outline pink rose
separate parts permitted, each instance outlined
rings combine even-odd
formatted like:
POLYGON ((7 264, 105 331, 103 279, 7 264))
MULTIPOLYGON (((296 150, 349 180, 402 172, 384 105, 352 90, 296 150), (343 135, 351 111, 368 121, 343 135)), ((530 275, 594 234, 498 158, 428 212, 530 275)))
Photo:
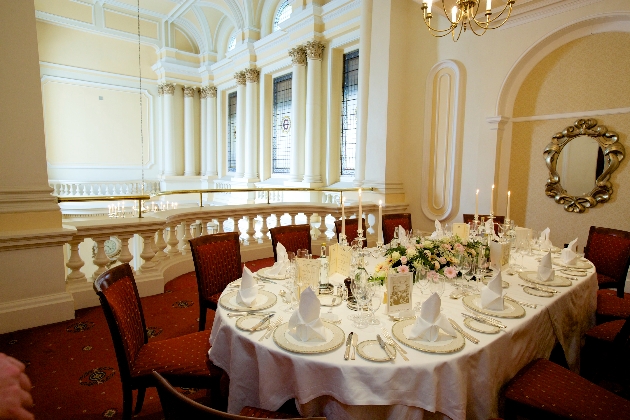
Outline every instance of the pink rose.
POLYGON ((409 267, 405 265, 403 265, 398 267, 398 273, 408 273, 409 271, 409 267))

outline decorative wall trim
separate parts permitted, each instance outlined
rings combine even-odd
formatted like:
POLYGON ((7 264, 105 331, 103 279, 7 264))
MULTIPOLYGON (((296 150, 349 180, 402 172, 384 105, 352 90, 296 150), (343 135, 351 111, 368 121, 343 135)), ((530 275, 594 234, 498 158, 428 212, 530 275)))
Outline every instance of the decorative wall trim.
POLYGON ((74 303, 72 295, 65 292, 0 303, 0 333, 4 333, 73 319, 75 315, 74 308, 74 303))
POLYGON ((603 0, 538 0, 523 3, 521 6, 518 1, 514 6, 514 9, 511 17, 501 28, 501 30, 513 27, 543 19, 578 8, 590 5, 603 0))
POLYGON ((343 0, 339 1, 333 1, 322 6, 322 19, 324 23, 326 23, 339 17, 351 11, 356 9, 360 9, 361 5, 361 0, 343 0), (345 5, 342 3, 346 3, 345 5))
MULTIPOLYGON (((77 232, 76 228, 72 227, 66 227, 57 229, 46 229, 23 231, 0 232, 0 252, 5 251, 13 251, 19 249, 24 249, 57 246, 63 246, 73 238, 77 232)), ((56 205, 56 199, 53 197, 54 201, 56 205)), ((56 210, 59 210, 58 205, 56 210)))
MULTIPOLYGON (((106 78, 110 79, 109 84, 117 86, 125 86, 131 88, 138 86, 138 77, 121 74, 102 71, 79 67, 72 66, 61 64, 40 61, 40 68, 42 71, 42 81, 44 77, 62 77, 71 80, 81 80, 87 82, 91 81, 83 78, 72 77, 67 73, 73 73, 73 76, 83 75, 83 76, 87 75, 98 78, 99 82, 93 81, 95 83, 103 83, 101 79, 106 78), (113 79, 119 80, 128 83, 124 85, 117 85, 113 83, 113 79), (55 74, 48 74, 53 72, 58 73, 63 73, 63 75, 55 74)), ((144 85, 157 85, 157 79, 146 79, 143 77, 142 81, 144 85)))
POLYGON ((0 190, 0 213, 46 212, 51 211, 58 211, 59 209, 56 198, 51 195, 52 189, 47 187, 46 189, 30 189, 12 190, 10 189, 0 190))
POLYGON ((619 108, 599 110, 580 111, 576 112, 556 114, 540 115, 536 116, 518 117, 511 118, 511 122, 543 121, 548 120, 583 118, 608 115, 625 114, 630 113, 630 107, 623 108, 619 108))
MULTIPOLYGON (((134 9, 134 13, 129 13, 114 9, 108 8, 103 8, 103 20, 104 24, 103 28, 114 31, 135 35, 137 38, 137 28, 135 33, 133 32, 129 32, 107 26, 107 19, 105 19, 105 11, 111 13, 116 14, 137 20, 137 14, 135 14, 136 9, 134 9)), ((143 18, 141 14, 140 20, 156 25, 156 32, 157 36, 155 37, 144 36, 149 39, 159 40, 160 28, 159 29, 160 22, 151 19, 143 18)))
MULTIPOLYGON (((357 43, 360 39, 360 28, 342 36, 333 38, 330 45, 330 48, 340 48, 348 45, 353 43, 357 43)), ((324 36, 329 37, 325 35, 330 31, 326 31, 324 36)), ((335 31, 338 29, 334 27, 335 31)), ((360 18, 358 22, 360 22, 360 18)))
POLYGON ((464 98, 464 71, 459 64, 451 60, 446 60, 436 64, 427 75, 426 89, 425 128, 423 142, 423 158, 421 192, 421 203, 422 209, 427 218, 443 220, 448 218, 457 213, 459 204, 458 200, 460 185, 462 131, 464 98))

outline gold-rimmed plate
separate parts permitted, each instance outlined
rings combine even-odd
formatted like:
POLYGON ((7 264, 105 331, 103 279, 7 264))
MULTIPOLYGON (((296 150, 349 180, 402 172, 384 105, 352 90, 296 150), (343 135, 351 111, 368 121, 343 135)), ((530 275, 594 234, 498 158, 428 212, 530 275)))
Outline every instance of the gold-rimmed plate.
POLYGON ((499 332, 500 328, 496 326, 486 324, 471 318, 465 318, 463 322, 465 326, 474 331, 486 334, 495 334, 499 332))
POLYGON ((529 282, 546 286, 565 287, 571 286, 572 284, 571 280, 559 276, 555 276, 553 280, 549 281, 543 281, 538 278, 538 273, 535 271, 523 271, 525 272, 519 273, 519 277, 529 282))
POLYGON ((525 309, 517 303, 506 299, 504 299, 504 309, 501 311, 483 308, 481 304, 481 296, 477 294, 475 295, 471 295, 465 296, 462 300, 463 304, 468 308, 483 314, 503 318, 520 318, 525 316, 525 309))
POLYGON ((285 280, 289 277, 285 269, 285 273, 281 274, 273 274, 269 271, 273 268, 271 267, 266 267, 257 271, 256 274, 260 277, 265 279, 280 280, 285 280))
POLYGON ((571 276, 580 277, 584 277, 588 275, 589 274, 585 271, 574 269, 566 268, 559 270, 563 273, 571 276))
MULTIPOLYGON (((502 288, 505 289, 510 287, 510 285, 508 281, 502 280, 502 288)), ((491 279, 491 278, 484 278, 482 281, 486 286, 491 279)))
MULTIPOLYGON (((391 360, 389 355, 385 351, 376 340, 367 340, 359 343, 356 348, 357 354, 361 357, 367 360, 377 362, 386 362, 391 360)), ((395 349, 388 345, 391 353, 395 355, 395 349)))
POLYGON ((587 260, 581 260, 583 259, 577 260, 575 264, 571 264, 571 265, 564 263, 561 258, 554 258, 553 261, 554 264, 567 268, 588 269, 594 268, 593 267, 593 265, 587 260))
POLYGON ((531 287, 525 286, 523 289, 524 292, 531 295, 539 297, 551 297, 555 294, 554 293, 545 291, 531 287))
POLYGON ((465 344, 465 340, 462 334, 458 331, 456 337, 452 337, 440 331, 437 341, 433 342, 415 339, 409 339, 408 336, 412 327, 416 320, 414 319, 407 319, 396 322, 392 328, 392 335, 403 344, 414 349, 424 352, 441 354, 457 352, 463 348, 465 344))
POLYGON ((264 290, 259 290, 256 299, 251 307, 244 306, 236 301, 237 290, 222 294, 219 300, 219 304, 225 309, 235 311, 256 311, 266 309, 274 306, 277 300, 276 295, 271 292, 264 290))
POLYGON ((334 306, 340 306, 343 302, 343 301, 342 297, 326 294, 324 295, 318 295, 318 297, 320 301, 321 306, 329 307, 334 306), (333 301, 334 299, 334 303, 333 305, 333 301))
POLYGON ((302 342, 294 337, 289 330, 288 323, 281 324, 274 332, 273 337, 276 344, 283 349, 291 352, 305 354, 314 354, 325 353, 336 349, 342 346, 345 341, 345 333, 341 328, 334 324, 327 322, 323 322, 326 329, 326 341, 316 341, 302 342))
MULTIPOLYGON (((252 314, 241 317, 239 317, 236 322, 236 327, 244 331, 248 331, 262 320, 262 319, 269 314, 252 314)), ((264 329, 268 327, 270 321, 268 319, 264 324, 259 327, 258 330, 264 329)))

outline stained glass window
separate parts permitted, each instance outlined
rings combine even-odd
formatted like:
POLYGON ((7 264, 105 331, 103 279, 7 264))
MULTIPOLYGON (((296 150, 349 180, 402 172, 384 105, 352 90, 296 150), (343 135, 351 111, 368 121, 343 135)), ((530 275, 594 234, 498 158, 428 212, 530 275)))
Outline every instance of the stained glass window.
POLYGON ((280 29, 279 24, 288 19, 292 12, 291 0, 283 0, 278 8, 274 18, 273 27, 273 31, 276 31, 280 29))
POLYGON ((343 80, 342 105, 342 115, 341 148, 340 152, 341 162, 341 175, 354 175, 355 167, 355 158, 357 127, 358 82, 359 60, 359 49, 344 55, 343 80))
POLYGON ((227 144, 227 172, 236 172, 236 135, 237 125, 236 116, 237 96, 237 92, 233 92, 228 95, 228 121, 227 125, 228 129, 227 144))
POLYGON ((291 112, 292 98, 292 73, 274 79, 273 84, 273 118, 272 125, 273 129, 272 146, 272 173, 290 173, 291 136, 292 116, 291 112))

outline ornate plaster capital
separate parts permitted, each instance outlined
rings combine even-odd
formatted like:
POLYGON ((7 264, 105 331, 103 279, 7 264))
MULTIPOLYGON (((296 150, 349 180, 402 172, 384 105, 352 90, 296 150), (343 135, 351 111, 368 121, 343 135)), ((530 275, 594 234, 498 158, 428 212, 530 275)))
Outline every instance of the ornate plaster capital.
POLYGON ((246 83, 247 78, 246 73, 245 71, 239 71, 241 72, 236 72, 234 75, 237 85, 245 85, 246 83))
POLYGON ((308 59, 313 60, 322 60, 323 52, 325 48, 324 44, 316 40, 306 42, 305 46, 307 54, 308 59))
POLYGON ((260 74, 260 70, 259 70, 255 68, 249 68, 245 70, 246 78, 247 82, 252 83, 258 83, 259 81, 260 74))
POLYGON ((300 45, 296 47, 289 50, 288 53, 292 60, 292 64, 295 65, 306 65, 306 49, 305 47, 300 45))
POLYGON ((217 88, 214 86, 205 86, 200 89, 200 98, 202 99, 211 98, 215 98, 217 93, 217 88))
POLYGON ((183 90, 184 94, 184 97, 194 97, 194 95, 196 88, 191 86, 184 86, 183 90))
POLYGON ((164 83, 158 86, 158 91, 159 95, 174 95, 175 87, 176 85, 173 83, 164 83))

